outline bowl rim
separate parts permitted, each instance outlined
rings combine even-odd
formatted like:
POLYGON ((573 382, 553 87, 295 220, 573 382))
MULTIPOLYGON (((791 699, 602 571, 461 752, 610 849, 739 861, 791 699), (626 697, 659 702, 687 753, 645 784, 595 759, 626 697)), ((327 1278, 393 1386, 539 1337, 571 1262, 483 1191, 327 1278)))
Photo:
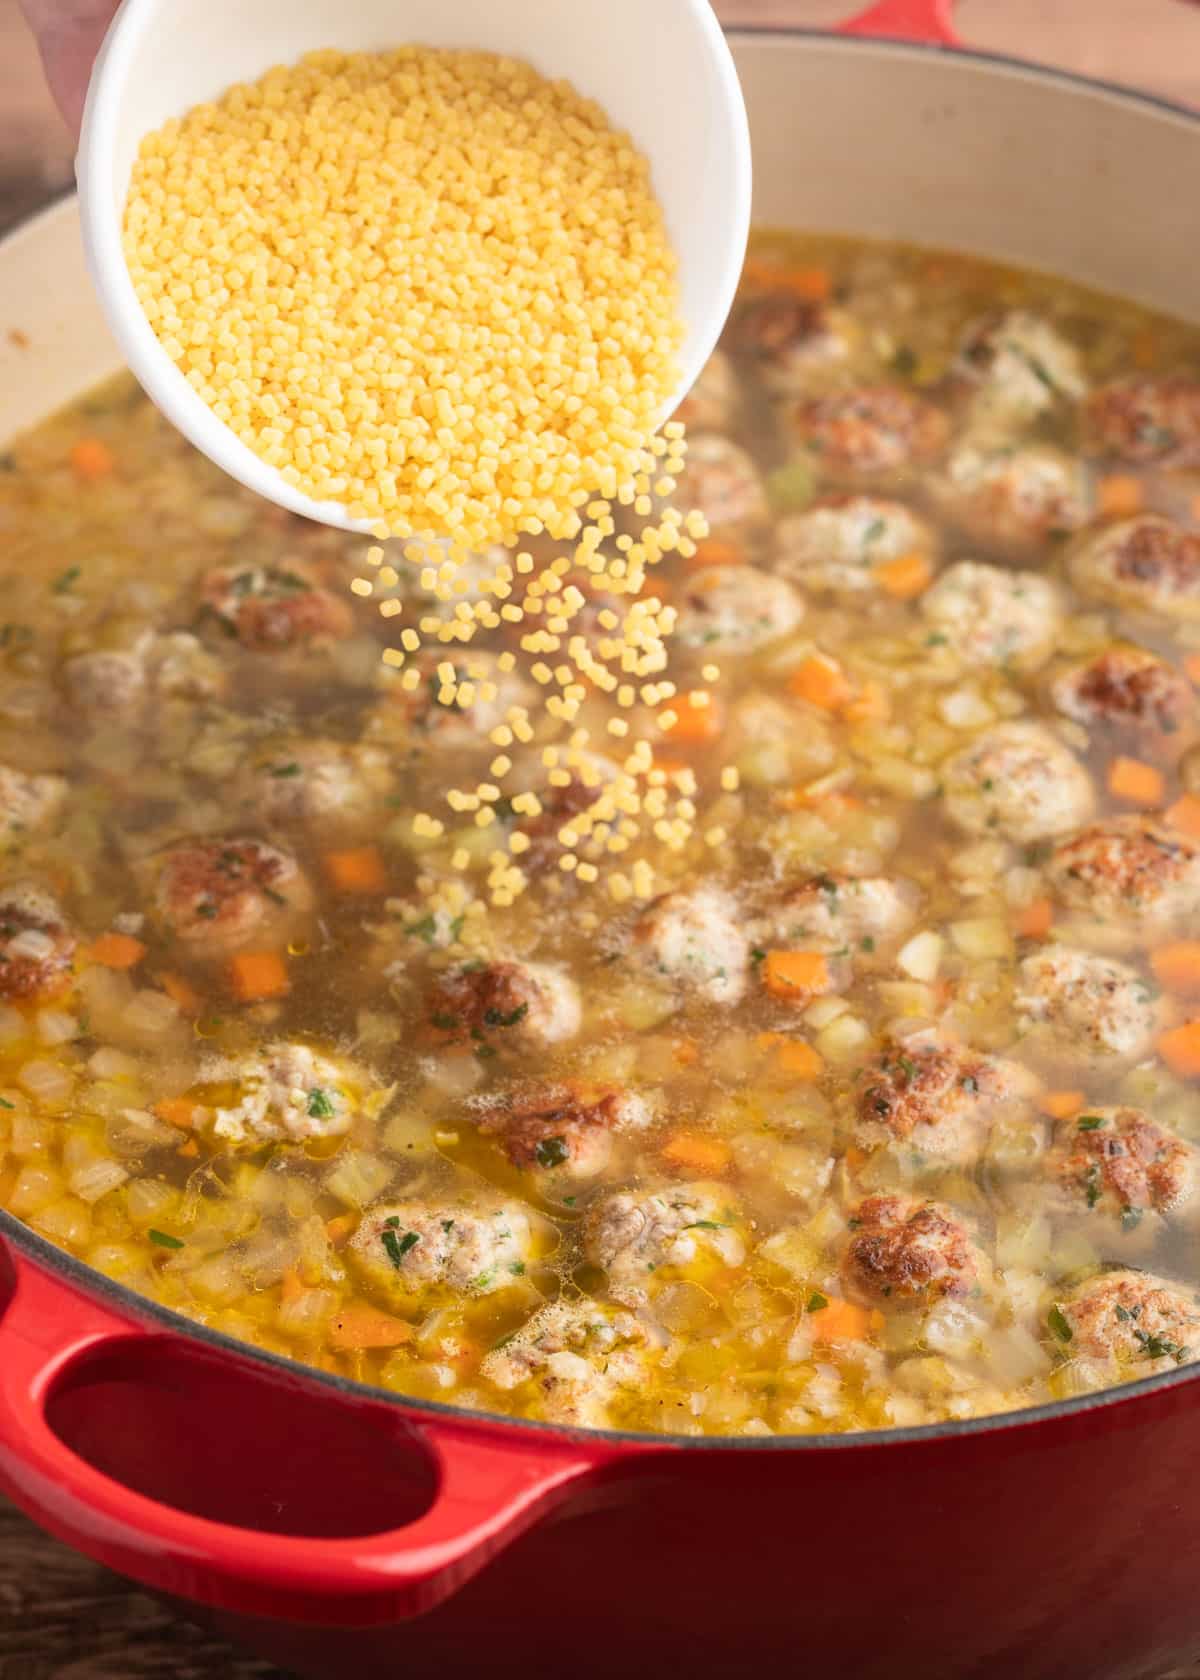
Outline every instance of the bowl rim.
MULTIPOLYGON (((112 1279, 55 1245, 1 1207, 0 1238, 24 1258, 112 1309, 134 1331, 151 1327, 264 1370, 282 1384, 311 1384, 344 1402, 396 1408, 418 1424, 512 1430, 537 1438, 603 1447, 660 1448, 689 1452, 878 1451, 956 1441, 987 1434, 1006 1433, 1123 1406, 1200 1381, 1200 1359, 1172 1371, 1127 1382, 1108 1389, 980 1417, 856 1432, 768 1436, 695 1436, 664 1432, 583 1429, 409 1396, 318 1369, 201 1324, 112 1279)), ((779 45, 817 44, 848 52, 876 52, 931 59, 1005 76, 1026 77, 1079 94, 1107 96, 1133 109, 1176 118, 1200 135, 1200 111, 1159 94, 1006 54, 884 36, 845 35, 835 30, 789 26, 747 25, 726 30, 731 43, 769 41, 779 45)), ((0 237, 0 262, 8 245, 44 219, 60 214, 75 194, 70 189, 18 221, 0 237)), ((17 1290, 20 1286, 20 1260, 14 1258, 17 1290)))

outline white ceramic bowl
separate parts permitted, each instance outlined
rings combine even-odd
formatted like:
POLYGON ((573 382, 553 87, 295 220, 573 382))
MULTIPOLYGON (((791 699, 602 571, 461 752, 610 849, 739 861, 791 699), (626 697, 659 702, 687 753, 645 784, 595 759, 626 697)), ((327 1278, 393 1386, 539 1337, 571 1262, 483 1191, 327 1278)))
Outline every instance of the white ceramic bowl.
POLYGON ((526 59, 544 73, 567 79, 602 106, 651 161, 653 181, 679 261, 686 339, 680 358, 680 386, 663 419, 688 390, 714 347, 734 297, 748 234, 751 194, 750 144, 744 104, 734 63, 708 0, 124 0, 97 60, 85 111, 77 168, 85 249, 105 314, 130 367, 155 403, 199 449, 251 490, 300 514, 349 529, 366 529, 333 503, 318 504, 293 490, 211 413, 158 343, 135 295, 122 253, 121 226, 130 174, 141 139, 167 119, 315 48, 366 50, 409 43, 486 49, 526 59))

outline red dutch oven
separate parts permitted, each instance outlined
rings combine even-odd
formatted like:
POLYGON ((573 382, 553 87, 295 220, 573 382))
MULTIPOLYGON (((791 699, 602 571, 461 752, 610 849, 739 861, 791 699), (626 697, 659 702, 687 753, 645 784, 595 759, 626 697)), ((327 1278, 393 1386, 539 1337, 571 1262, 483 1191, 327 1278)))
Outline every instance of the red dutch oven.
MULTIPOLYGON (((721 1440, 577 1433, 400 1399, 248 1349, 130 1295, 0 1214, 0 1488, 45 1528, 99 1561, 183 1602, 244 1643, 305 1677, 558 1670, 577 1676, 649 1675, 678 1662, 705 1676, 741 1675, 754 1662, 818 1675, 1135 1680, 1200 1654, 1200 1365, 1094 1396, 1000 1418, 862 1436, 721 1440)), ((953 49, 949 0, 886 0, 839 34, 742 32, 735 40, 755 137, 757 221, 956 246, 1067 274, 1188 317, 1200 318, 1200 118, 1127 92, 953 49)), ((73 204, 60 205, 0 247, 0 326, 21 329, 0 339, 0 433, 32 422, 116 365, 86 286, 73 204)))

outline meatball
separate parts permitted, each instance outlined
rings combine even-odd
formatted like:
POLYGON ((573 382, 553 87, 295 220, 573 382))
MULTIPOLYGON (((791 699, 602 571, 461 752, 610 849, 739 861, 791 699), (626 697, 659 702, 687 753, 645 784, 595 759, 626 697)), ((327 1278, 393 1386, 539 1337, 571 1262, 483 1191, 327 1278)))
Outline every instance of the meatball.
POLYGON ((1050 446, 1030 445, 1017 449, 983 449, 967 442, 956 449, 941 472, 929 481, 930 494, 943 515, 976 543, 1017 555, 1037 550, 1050 536, 1078 531, 1092 515, 1093 499, 1089 473, 1077 460, 1050 446))
POLYGON ((49 828, 63 811, 67 795, 67 783, 62 777, 54 774, 28 773, 0 764, 0 837, 8 841, 49 828))
POLYGON ((982 1155, 993 1120, 1029 1110, 1036 1091, 1036 1081, 1021 1065, 956 1044, 935 1042, 927 1045, 914 1043, 890 1048, 861 1073, 855 1097, 855 1138, 860 1147, 870 1150, 895 1142, 906 1144, 916 1153, 960 1165, 970 1165, 982 1155))
POLYGON ((715 433, 699 433, 689 439, 684 469, 674 498, 678 506, 702 512, 713 532, 728 534, 751 531, 765 525, 769 518, 769 507, 762 477, 748 452, 728 439, 715 433))
POLYGON ((74 655, 64 661, 62 675, 70 702, 89 723, 103 723, 111 717, 136 712, 146 703, 165 699, 208 700, 221 698, 227 685, 227 675, 219 660, 193 635, 187 632, 157 633, 144 630, 120 646, 94 648, 74 655))
POLYGON ((1091 452, 1132 463, 1189 466, 1200 464, 1200 381, 1183 375, 1144 375, 1106 385, 1095 391, 1085 410, 1085 440, 1091 452))
POLYGON ((396 1299, 422 1296, 439 1289, 479 1298, 513 1286, 533 1257, 534 1237, 526 1210, 520 1204, 482 1195, 469 1200, 463 1197, 433 1203, 417 1201, 390 1203, 374 1207, 363 1217, 349 1245, 350 1256, 368 1280, 396 1299))
POLYGON ((1017 720, 988 729, 943 765, 944 804, 947 814, 957 826, 970 835, 998 834, 1018 843, 1028 843, 1061 834, 1081 825, 1091 815, 1094 801, 1092 785, 1085 768, 1052 732, 1040 724, 1017 720))
POLYGON ((60 994, 70 982, 77 940, 60 905, 51 893, 32 883, 19 883, 0 889, 0 997, 12 1000, 45 1000, 60 994))
POLYGON ((1090 728, 1106 728, 1114 731, 1175 733, 1194 712, 1193 690, 1186 678, 1158 655, 1132 644, 1116 644, 1088 660, 1057 675, 1050 690, 1053 703, 1061 713, 1090 728))
POLYGON ((350 603, 321 585, 312 567, 301 561, 285 560, 276 565, 217 568, 205 574, 202 583, 202 614, 215 620, 224 633, 254 652, 278 652, 320 641, 342 640, 352 632, 354 621, 350 603))
POLYGON ((726 892, 713 886, 700 886, 690 891, 667 894, 651 903, 633 927, 633 951, 645 967, 705 1000, 719 1005, 734 1005, 744 993, 749 961, 749 943, 743 930, 736 901, 726 892))
POLYGON ((610 1407, 623 1391, 635 1393, 645 1386, 650 1348, 648 1332, 631 1313, 583 1299, 550 1303, 509 1336, 481 1361, 480 1375, 502 1391, 511 1391, 531 1383, 537 1396, 535 1413, 546 1421, 572 1427, 613 1428, 610 1407))
POLYGON ((1167 1372, 1190 1360, 1200 1345, 1200 1298, 1192 1287, 1142 1271, 1110 1270, 1091 1278, 1051 1310, 1051 1330, 1066 1357, 1116 1364, 1125 1380, 1167 1372))
POLYGON ((1136 1228, 1146 1215, 1175 1215, 1194 1205, 1200 1181, 1200 1150, 1155 1124, 1144 1112, 1133 1108, 1093 1108, 1061 1124, 1055 1144, 1046 1161, 1047 1172, 1060 1194, 1065 1211, 1099 1214, 1118 1221, 1127 1230, 1136 1228))
POLYGON ((664 1189, 624 1190, 608 1196, 591 1206, 583 1220, 583 1240, 587 1260, 606 1271, 611 1294, 630 1306, 645 1300, 650 1280, 660 1281, 663 1269, 709 1271, 715 1267, 740 1266, 745 1256, 744 1242, 737 1228, 738 1215, 727 1192, 718 1183, 690 1182, 664 1189))
POLYGON ((253 838, 236 838, 227 840, 184 840, 153 856, 146 864, 153 886, 155 912, 169 933, 201 954, 223 955, 256 941, 279 941, 297 916, 310 911, 314 899, 311 886, 292 854, 253 838))
POLYGON ((844 954, 872 953, 903 938, 915 918, 919 895, 914 885, 906 880, 824 873, 787 892, 769 914, 769 938, 773 944, 844 954))
POLYGON ((1149 1052, 1162 1023, 1163 1008, 1152 989, 1135 969, 1105 956, 1057 945, 1029 955, 1019 965, 1014 1002, 1031 1047, 1042 1050, 1051 1058, 1083 1069, 1094 1064, 1109 1067, 1135 1061, 1149 1052))
POLYGON ((445 970, 435 976, 429 994, 429 1019, 436 1028, 454 1036, 525 1051, 539 1049, 573 1038, 581 1025, 582 1011, 578 989, 565 970, 551 965, 512 960, 497 960, 486 964, 465 963, 445 970))
POLYGON ((848 324, 822 301, 800 297, 794 292, 783 290, 764 294, 752 300, 738 315, 733 335, 737 350, 752 359, 766 389, 779 397, 802 393, 814 370, 845 359, 849 351, 848 324))
POLYGON ((677 633, 680 642, 715 655, 748 654, 791 632, 802 619, 804 608, 801 598, 787 581, 759 568, 743 566, 715 566, 701 570, 688 578, 678 612, 677 633))
POLYGON ((576 1084, 563 1084, 517 1093, 499 1100, 489 1099, 481 1104, 478 1122, 480 1133, 497 1136, 512 1164, 522 1169, 541 1169, 584 1180, 602 1173, 612 1161, 614 1135, 640 1132, 650 1124, 653 1112, 648 1099, 636 1093, 619 1090, 588 1091, 576 1084))
POLYGON ((1200 916, 1200 841, 1141 814, 1106 819, 1055 845, 1045 869, 1050 890, 1069 915, 1066 937, 1104 950, 1130 949, 1185 929, 1200 916))
POLYGON ((850 1220, 851 1237, 841 1266, 848 1291, 866 1300, 918 1301, 929 1305, 943 1297, 963 1297, 973 1290, 987 1266, 963 1224, 941 1205, 896 1194, 873 1196, 857 1206, 850 1220))
POLYGON ((952 373, 971 388, 970 419, 974 427, 998 431, 1022 428, 1061 404, 1080 402, 1087 390, 1080 353, 1049 322, 1026 310, 1013 310, 971 323, 962 340, 952 373))
POLYGON ((712 354, 673 417, 685 425, 689 432, 726 432, 731 425, 738 405, 737 379, 731 362, 724 352, 717 350, 712 354))
POLYGON ((1106 527, 1086 539, 1071 558, 1071 578, 1081 593, 1116 606, 1186 621, 1200 620, 1200 533, 1188 532, 1173 521, 1154 515, 1144 515, 1106 527))
POLYGON ((311 827, 325 838, 362 830, 376 819, 394 783, 391 756, 381 747, 318 739, 286 740, 257 746, 237 777, 233 791, 233 802, 242 816, 266 827, 311 827))
POLYGON ((280 1041, 240 1056, 213 1060, 200 1069, 204 1085, 236 1088, 236 1097, 211 1103, 213 1134, 234 1143, 286 1140, 296 1142, 342 1135, 348 1131, 370 1084, 369 1076, 347 1061, 324 1055, 297 1041, 280 1041))
POLYGON ((914 553, 936 554, 937 540, 933 530, 902 503, 869 496, 853 496, 829 499, 804 512, 787 517, 778 526, 777 572, 783 577, 806 588, 851 594, 877 587, 876 567, 914 553))
POLYGON ((979 562, 961 561, 948 568, 921 599, 920 610, 966 666, 1001 665, 1015 671, 1029 671, 1044 663, 1053 650, 1063 617, 1062 597, 1056 585, 1036 571, 1015 571, 979 562))
POLYGON ((947 442, 949 425, 944 413, 916 394, 901 387, 877 386, 838 391, 798 402, 790 412, 790 428, 797 447, 811 456, 818 475, 831 481, 867 485, 902 474, 905 470, 929 464, 941 454, 947 442))
POLYGON ((505 722, 512 707, 533 708, 537 699, 536 687, 517 672, 503 670, 496 655, 471 649, 469 653, 458 652, 452 657, 425 656, 416 666, 422 676, 417 688, 406 688, 399 674, 386 669, 380 679, 384 696, 369 718, 365 734, 366 742, 407 751, 423 748, 436 753, 488 748, 488 734, 505 722), (438 668, 447 661, 455 667, 456 688, 452 690, 441 683, 438 668))

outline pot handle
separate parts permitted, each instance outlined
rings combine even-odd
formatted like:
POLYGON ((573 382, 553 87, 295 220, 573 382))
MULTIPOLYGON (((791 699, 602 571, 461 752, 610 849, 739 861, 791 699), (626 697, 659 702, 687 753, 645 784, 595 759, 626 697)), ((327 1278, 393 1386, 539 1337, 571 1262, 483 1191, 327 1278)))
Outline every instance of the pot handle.
MULTIPOLYGON (((303 1537, 238 1527, 193 1514, 129 1489, 79 1456, 51 1427, 46 1407, 57 1392, 86 1377, 87 1367, 108 1365, 141 1346, 142 1355, 192 1347, 186 1338, 153 1331, 119 1315, 40 1267, 21 1261, 13 1294, 0 1322, 0 1488, 37 1523, 85 1554, 148 1587, 232 1612, 333 1626, 366 1627, 412 1617, 446 1599, 518 1535, 584 1483, 628 1455, 603 1439, 529 1434, 484 1417, 476 1420, 423 1416, 354 1396, 329 1395, 330 1406, 354 1405, 420 1456, 435 1481, 430 1507, 406 1527, 350 1538, 303 1537)), ((240 1369, 254 1382, 264 1381, 263 1367, 217 1355, 223 1376, 240 1369)), ((299 1377, 266 1375, 278 1386, 281 1410, 299 1377)))
POLYGON ((962 43, 952 21, 956 0, 878 0, 875 4, 838 26, 837 33, 859 35, 875 38, 903 40, 948 47, 959 47, 962 43))

